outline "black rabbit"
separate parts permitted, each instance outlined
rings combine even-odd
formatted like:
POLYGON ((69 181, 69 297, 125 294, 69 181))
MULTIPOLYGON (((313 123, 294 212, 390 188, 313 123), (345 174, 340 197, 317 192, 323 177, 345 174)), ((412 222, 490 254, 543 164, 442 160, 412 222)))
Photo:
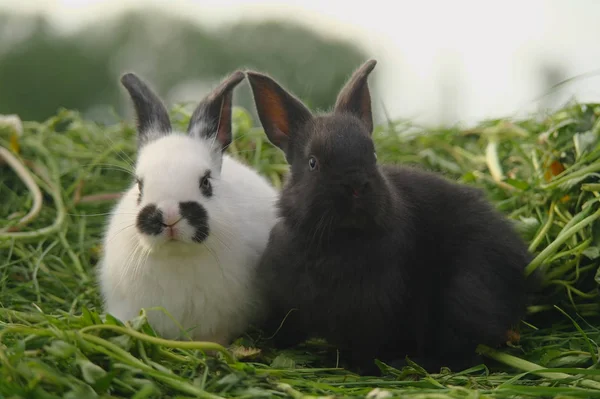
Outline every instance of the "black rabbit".
POLYGON ((469 367, 479 360, 475 353, 477 344, 498 345, 507 342, 507 332, 519 322, 526 308, 527 290, 524 269, 531 255, 511 224, 487 202, 482 192, 419 169, 378 164, 371 135, 373 128, 370 94, 367 79, 377 62, 371 59, 357 70, 340 93, 332 113, 315 116, 300 101, 267 75, 252 71, 247 72, 261 123, 270 141, 284 152, 291 169, 278 203, 280 220, 271 231, 269 242, 259 266, 270 308, 271 322, 266 328, 269 335, 286 319, 274 339, 277 347, 291 346, 311 337, 322 337, 340 349, 342 362, 361 374, 376 373, 374 359, 401 365, 407 356, 433 373, 444 366, 455 369, 469 367))

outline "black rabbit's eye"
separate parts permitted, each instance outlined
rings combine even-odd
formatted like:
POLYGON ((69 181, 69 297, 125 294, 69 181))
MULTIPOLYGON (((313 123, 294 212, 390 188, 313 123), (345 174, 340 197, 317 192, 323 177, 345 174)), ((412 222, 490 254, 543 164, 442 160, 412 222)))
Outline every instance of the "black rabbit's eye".
POLYGON ((318 164, 316 158, 312 156, 309 159, 309 166, 310 170, 314 170, 316 169, 318 164))
POLYGON ((212 187, 210 179, 210 171, 207 171, 204 176, 200 179, 200 188, 204 196, 208 197, 212 196, 212 187))

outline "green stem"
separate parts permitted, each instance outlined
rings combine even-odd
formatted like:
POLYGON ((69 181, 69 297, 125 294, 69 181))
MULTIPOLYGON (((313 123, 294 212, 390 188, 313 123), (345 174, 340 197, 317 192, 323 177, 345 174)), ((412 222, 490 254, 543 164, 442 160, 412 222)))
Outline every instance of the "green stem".
MULTIPOLYGON (((15 172, 28 189, 33 198, 33 205, 27 214, 19 221, 15 227, 23 227, 37 217, 42 208, 43 200, 42 194, 31 173, 10 151, 1 146, 0 147, 0 158, 3 158, 15 172)), ((2 228, 0 232, 4 232, 8 231, 8 228, 2 228)))
POLYGON ((529 246, 529 250, 532 254, 544 238, 551 226, 553 222, 554 218, 555 205, 556 205, 554 200, 550 206, 548 218, 546 222, 540 231, 529 246))
POLYGON ((161 355, 168 358, 173 361, 176 361, 182 363, 187 363, 189 360, 187 358, 164 349, 165 348, 159 348, 159 351, 161 355))
POLYGON ((577 266, 578 259, 573 259, 562 263, 564 264, 553 268, 546 273, 544 280, 547 282, 558 278, 566 275, 568 271, 572 268, 577 266))
POLYGON ((57 175, 57 171, 56 166, 45 148, 37 143, 33 143, 38 150, 43 153, 51 167, 53 182, 47 182, 49 190, 48 191, 52 197, 57 211, 56 217, 52 225, 34 231, 24 232, 14 232, 10 233, 4 232, 0 233, 0 244, 4 241, 14 239, 32 240, 52 234, 60 230, 65 220, 66 213, 59 186, 59 179, 57 175))
MULTIPOLYGON (((476 350, 481 354, 514 368, 552 380, 573 379, 575 376, 560 372, 554 372, 539 365, 493 349, 484 345, 479 345, 476 350)), ((589 388, 596 389, 600 389, 600 382, 582 378, 579 382, 580 385, 589 388)))
POLYGON ((579 222, 568 229, 561 232, 554 241, 535 257, 531 263, 526 267, 525 272, 526 276, 528 276, 536 270, 542 263, 546 259, 560 247, 570 237, 574 234, 592 223, 600 217, 600 208, 595 213, 579 222))
POLYGON ((79 338, 93 343, 99 346, 102 352, 109 356, 115 356, 120 358, 124 361, 129 363, 140 369, 145 373, 183 392, 196 395, 201 398, 208 399, 222 399, 221 397, 210 393, 191 385, 181 378, 174 375, 170 376, 163 373, 152 368, 119 347, 101 338, 88 334, 70 332, 67 334, 74 338, 79 338))
POLYGON ((554 308, 558 310, 560 312, 565 316, 570 319, 570 320, 578 331, 583 337, 588 347, 590 356, 591 356, 593 364, 597 364, 598 358, 596 352, 593 347, 589 338, 587 335, 580 326, 572 317, 559 307, 555 305, 554 308))
POLYGON ((85 271, 79 259, 73 251, 67 239, 66 240, 66 235, 64 231, 60 231, 59 236, 60 240, 67 252, 79 274, 79 276, 82 280, 85 283, 89 281, 89 276, 85 271))
POLYGON ((45 316, 39 313, 28 313, 4 308, 0 308, 0 314, 5 322, 10 318, 14 318, 19 320, 28 322, 33 323, 38 323, 46 321, 45 316))
POLYGON ((586 183, 581 185, 581 190, 586 191, 596 192, 600 192, 600 183, 586 183))
POLYGON ((574 225, 578 223, 590 214, 590 213, 593 208, 589 205, 588 207, 577 214, 568 221, 565 225, 561 231, 556 237, 560 237, 563 232, 564 232, 574 225))
POLYGON ((147 335, 134 330, 114 325, 92 325, 79 330, 82 334, 92 330, 109 330, 128 335, 144 341, 165 347, 193 350, 212 351, 216 351, 222 353, 228 363, 235 363, 236 361, 235 357, 219 344, 211 342, 199 341, 192 341, 194 342, 168 340, 147 335))
POLYGON ((548 282, 549 285, 554 284, 562 286, 573 292, 577 295, 584 298, 590 299, 594 298, 598 296, 597 292, 594 290, 592 294, 585 293, 573 287, 572 288, 572 283, 566 281, 560 280, 553 280, 548 282))
POLYGON ((592 238, 591 237, 572 248, 558 253, 554 255, 550 258, 548 262, 550 263, 560 258, 574 254, 578 255, 586 249, 591 244, 592 240, 592 238))

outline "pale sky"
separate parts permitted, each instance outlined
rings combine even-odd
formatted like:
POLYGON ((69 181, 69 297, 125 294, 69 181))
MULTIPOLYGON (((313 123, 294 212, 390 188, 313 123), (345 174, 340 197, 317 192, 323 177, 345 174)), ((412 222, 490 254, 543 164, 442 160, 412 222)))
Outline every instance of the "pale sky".
MULTIPOLYGON (((379 61, 375 73, 380 75, 380 98, 374 98, 374 105, 383 103, 392 118, 405 117, 424 123, 434 123, 439 120, 440 92, 445 76, 458 86, 455 104, 456 119, 471 124, 486 118, 514 115, 518 112, 535 111, 535 99, 543 93, 540 71, 542 61, 557 63, 568 77, 600 69, 600 22, 600 0, 411 0, 371 0, 350 6, 348 0, 260 1, 228 0, 104 0, 0 0, 0 7, 26 11, 45 10, 63 29, 73 29, 91 20, 132 7, 146 7, 150 4, 168 8, 177 14, 214 26, 242 19, 258 19, 274 16, 293 19, 319 31, 356 41, 379 61)), ((579 81, 561 90, 561 99, 566 100, 573 96, 582 101, 600 101, 600 76, 579 81)))

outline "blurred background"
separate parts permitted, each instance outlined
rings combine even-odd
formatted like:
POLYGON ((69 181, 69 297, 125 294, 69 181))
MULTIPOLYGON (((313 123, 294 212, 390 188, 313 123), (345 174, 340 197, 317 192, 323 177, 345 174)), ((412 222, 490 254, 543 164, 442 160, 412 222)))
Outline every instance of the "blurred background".
MULTIPOLYGON (((597 101, 600 97, 600 22, 600 0, 481 0, 345 1, 323 0, 284 1, 202 0, 104 0, 0 0, 0 114, 18 114, 25 120, 44 120, 62 107, 80 110, 87 118, 110 124, 132 113, 118 79, 124 71, 134 71, 147 80, 169 104, 198 101, 226 74, 240 67, 254 68, 272 75, 316 110, 325 110, 333 104, 338 91, 351 72, 369 57, 380 61, 370 80, 377 122, 407 118, 424 125, 455 124, 469 125, 485 119, 539 112, 572 101, 597 101)), ((236 94, 236 103, 254 111, 246 83, 236 94)))

